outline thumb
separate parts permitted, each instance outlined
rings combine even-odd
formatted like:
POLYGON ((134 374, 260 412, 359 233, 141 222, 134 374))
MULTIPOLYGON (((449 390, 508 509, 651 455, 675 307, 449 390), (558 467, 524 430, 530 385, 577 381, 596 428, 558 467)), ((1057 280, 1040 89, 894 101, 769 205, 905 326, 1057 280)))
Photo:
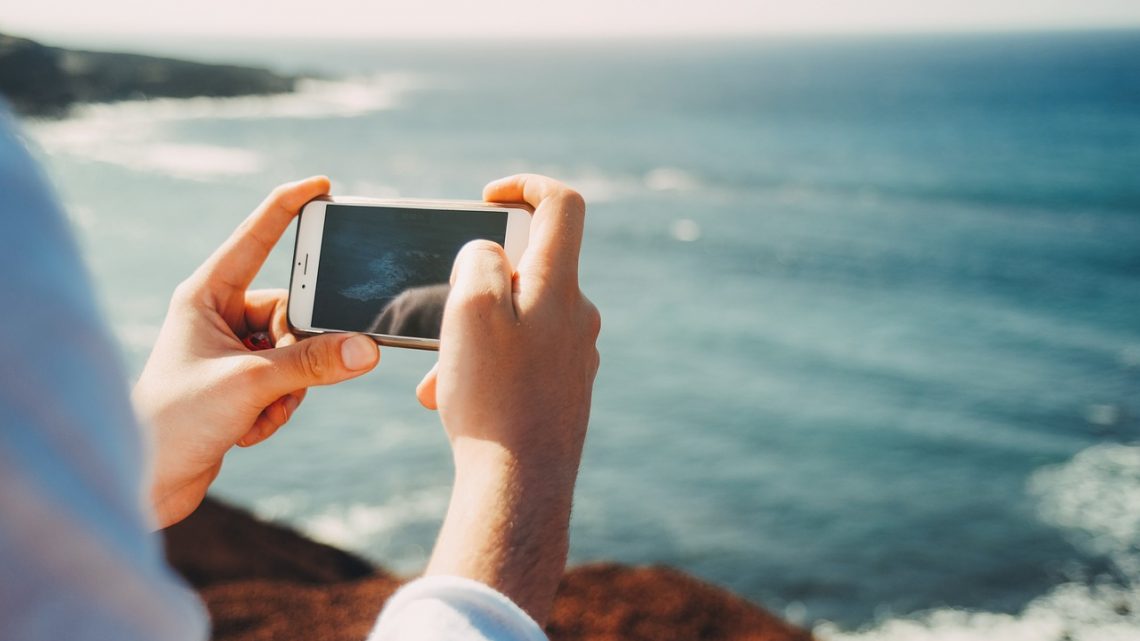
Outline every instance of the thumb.
POLYGON ((311 386, 332 384, 356 377, 374 368, 379 360, 378 346, 369 336, 337 333, 318 335, 284 347, 258 352, 257 356, 264 359, 263 376, 259 391, 269 398, 274 399, 311 386))

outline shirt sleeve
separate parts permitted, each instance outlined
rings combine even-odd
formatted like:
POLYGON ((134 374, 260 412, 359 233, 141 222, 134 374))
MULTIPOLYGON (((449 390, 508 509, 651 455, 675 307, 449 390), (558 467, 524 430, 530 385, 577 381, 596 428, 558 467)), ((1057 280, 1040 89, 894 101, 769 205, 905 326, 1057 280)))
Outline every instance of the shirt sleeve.
POLYGON ((506 596, 483 584, 466 578, 447 576, 431 576, 418 579, 405 586, 389 599, 368 641, 390 641, 405 640, 428 641, 547 641, 547 637, 535 621, 506 596))
POLYGON ((144 461, 142 439, 130 405, 120 356, 103 321, 66 221, 20 138, 10 115, 0 106, 0 408, 0 638, 27 640, 199 641, 207 637, 207 620, 200 602, 166 566, 160 537, 151 533, 152 519, 143 501, 144 461))

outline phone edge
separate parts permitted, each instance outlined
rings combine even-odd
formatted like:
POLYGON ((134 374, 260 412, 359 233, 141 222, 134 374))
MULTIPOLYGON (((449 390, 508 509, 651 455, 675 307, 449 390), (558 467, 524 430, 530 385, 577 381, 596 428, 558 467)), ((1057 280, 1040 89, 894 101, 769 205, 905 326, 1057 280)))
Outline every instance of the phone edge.
MULTIPOLYGON (((294 235, 294 247, 290 265, 290 274, 287 292, 286 321, 291 332, 302 337, 311 337, 329 333, 354 333, 341 330, 314 331, 298 327, 293 321, 292 297, 295 274, 296 270, 292 268, 297 255, 300 238, 300 227, 305 208, 317 201, 333 204, 403 205, 432 206, 451 206, 457 209, 508 209, 523 210, 533 217, 534 208, 527 203, 510 203, 468 200, 419 199, 410 198, 388 199, 353 196, 337 196, 327 195, 315 198, 305 203, 298 214, 296 231, 294 235)), ((428 351, 439 351, 440 340, 423 338, 373 334, 365 332, 358 332, 371 338, 380 345, 428 351)))

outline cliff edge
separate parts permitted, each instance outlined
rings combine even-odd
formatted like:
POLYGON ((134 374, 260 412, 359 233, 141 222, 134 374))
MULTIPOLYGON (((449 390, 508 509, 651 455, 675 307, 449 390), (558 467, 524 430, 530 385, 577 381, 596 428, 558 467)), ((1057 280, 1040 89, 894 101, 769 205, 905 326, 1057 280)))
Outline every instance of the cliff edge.
MULTIPOLYGON (((245 512, 209 498, 191 517, 165 531, 170 562, 200 593, 211 613, 216 641, 314 641, 362 641, 367 636, 385 600, 405 581, 352 554, 312 541, 283 526, 262 522, 245 512)), ((724 590, 667 567, 633 567, 607 563, 570 568, 561 584, 547 632, 552 641, 812 641, 809 633, 724 590)))

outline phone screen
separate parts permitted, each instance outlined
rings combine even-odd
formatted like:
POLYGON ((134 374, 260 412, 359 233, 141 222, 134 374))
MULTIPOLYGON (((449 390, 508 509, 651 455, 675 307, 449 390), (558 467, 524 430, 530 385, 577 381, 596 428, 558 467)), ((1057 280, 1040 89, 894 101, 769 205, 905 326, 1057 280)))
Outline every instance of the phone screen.
POLYGON ((453 262, 460 249, 470 240, 485 239, 504 245, 508 218, 506 211, 468 211, 330 204, 326 208, 318 271, 314 287, 313 326, 319 328, 433 339, 438 340, 453 262))

